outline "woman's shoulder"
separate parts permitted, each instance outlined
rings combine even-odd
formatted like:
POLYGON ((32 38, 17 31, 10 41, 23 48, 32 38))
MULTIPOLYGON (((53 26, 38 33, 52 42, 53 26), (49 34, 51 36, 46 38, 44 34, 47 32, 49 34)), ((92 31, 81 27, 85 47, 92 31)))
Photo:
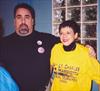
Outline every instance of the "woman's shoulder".
POLYGON ((79 49, 81 52, 88 53, 89 50, 85 45, 78 43, 77 44, 78 51, 79 49))

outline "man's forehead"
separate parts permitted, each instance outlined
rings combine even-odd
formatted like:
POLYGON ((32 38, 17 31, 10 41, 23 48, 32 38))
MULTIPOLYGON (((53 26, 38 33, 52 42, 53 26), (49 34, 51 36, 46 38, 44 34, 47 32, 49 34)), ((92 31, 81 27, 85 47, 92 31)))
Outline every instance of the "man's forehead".
POLYGON ((19 8, 18 10, 17 8, 16 15, 25 15, 32 16, 31 13, 28 9, 23 8, 19 8))
POLYGON ((31 14, 30 10, 25 8, 18 8, 16 12, 17 13, 21 12, 20 13, 26 12, 31 14))

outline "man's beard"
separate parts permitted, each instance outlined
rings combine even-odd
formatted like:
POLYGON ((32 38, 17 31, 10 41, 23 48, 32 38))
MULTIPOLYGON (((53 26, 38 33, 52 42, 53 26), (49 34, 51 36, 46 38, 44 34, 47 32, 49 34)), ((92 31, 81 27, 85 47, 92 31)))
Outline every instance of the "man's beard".
POLYGON ((27 25, 25 24, 21 24, 20 27, 19 32, 21 35, 25 35, 29 33, 29 29, 27 25))

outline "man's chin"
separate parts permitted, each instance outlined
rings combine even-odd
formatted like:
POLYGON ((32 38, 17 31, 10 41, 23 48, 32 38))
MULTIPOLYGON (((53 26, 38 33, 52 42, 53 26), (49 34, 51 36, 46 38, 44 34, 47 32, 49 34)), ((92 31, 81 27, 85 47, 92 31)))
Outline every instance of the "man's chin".
POLYGON ((27 36, 31 34, 30 32, 26 33, 22 33, 18 32, 16 33, 20 36, 24 36, 22 37, 27 36))

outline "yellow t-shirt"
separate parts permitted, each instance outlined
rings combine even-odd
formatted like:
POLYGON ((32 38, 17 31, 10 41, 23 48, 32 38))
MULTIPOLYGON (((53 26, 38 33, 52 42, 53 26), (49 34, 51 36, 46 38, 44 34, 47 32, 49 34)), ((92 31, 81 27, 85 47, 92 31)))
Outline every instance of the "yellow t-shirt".
POLYGON ((76 45, 76 49, 73 51, 67 51, 69 52, 64 51, 63 46, 60 42, 59 44, 56 44, 53 48, 51 53, 51 57, 50 62, 53 67, 53 83, 51 89, 51 91, 90 91, 91 87, 91 82, 92 80, 96 81, 96 83, 100 84, 100 65, 98 61, 94 58, 90 57, 88 53, 88 49, 83 46, 79 44, 76 45))

